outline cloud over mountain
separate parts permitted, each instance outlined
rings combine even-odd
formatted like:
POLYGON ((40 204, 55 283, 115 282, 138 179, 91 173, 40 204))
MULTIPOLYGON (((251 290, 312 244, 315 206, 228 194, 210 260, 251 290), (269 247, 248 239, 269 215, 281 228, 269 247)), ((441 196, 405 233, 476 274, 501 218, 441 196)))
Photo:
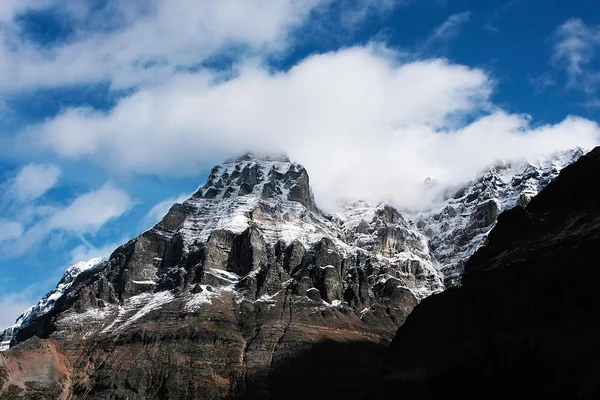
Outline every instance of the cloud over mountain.
POLYGON ((140 90, 119 101, 115 107, 105 112, 89 108, 71 108, 35 127, 27 136, 62 157, 73 159, 90 158, 112 169, 163 175, 195 174, 229 155, 247 150, 285 152, 306 166, 311 174, 318 201, 326 208, 333 208, 336 202, 370 193, 373 199, 385 199, 407 208, 423 201, 422 182, 428 176, 450 186, 473 178, 476 172, 500 160, 537 157, 576 146, 591 147, 598 142, 600 131, 596 123, 582 118, 570 117, 555 125, 536 125, 528 116, 508 113, 493 104, 493 81, 485 71, 439 59, 407 60, 399 53, 379 43, 310 56, 285 72, 273 72, 263 65, 249 62, 239 65, 233 76, 226 79, 211 71, 181 73, 168 82, 140 90))

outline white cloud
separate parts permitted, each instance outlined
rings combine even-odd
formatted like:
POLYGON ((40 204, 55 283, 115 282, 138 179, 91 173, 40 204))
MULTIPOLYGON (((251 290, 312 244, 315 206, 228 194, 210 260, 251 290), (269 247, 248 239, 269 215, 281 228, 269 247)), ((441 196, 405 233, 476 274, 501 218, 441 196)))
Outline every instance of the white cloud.
POLYGON ((0 242, 17 239, 23 234, 24 230, 23 225, 19 222, 13 221, 9 221, 0 219, 0 242))
POLYGON ((71 7, 70 12, 85 20, 79 22, 85 29, 81 29, 67 41, 48 46, 38 45, 19 34, 20 27, 15 23, 0 30, 0 58, 4 61, 0 66, 0 84, 5 91, 26 87, 49 86, 105 81, 111 82, 114 87, 129 87, 150 82, 156 82, 169 77, 178 69, 196 66, 212 55, 231 49, 240 54, 282 50, 287 46, 289 32, 303 23, 310 14, 320 5, 327 5, 329 0, 264 0, 242 1, 202 0, 156 0, 152 2, 137 0, 120 1, 109 1, 106 9, 94 11, 71 7))
POLYGON ((500 32, 500 29, 496 27, 496 26, 489 22, 485 24, 484 28, 488 31, 495 34, 500 32))
POLYGON ((64 157, 100 160, 110 168, 144 173, 175 174, 197 173, 231 154, 247 150, 283 151, 306 166, 311 176, 317 200, 327 209, 340 198, 370 197, 390 200, 401 206, 413 206, 422 201, 421 181, 428 175, 450 185, 472 178, 475 173, 500 159, 534 156, 577 146, 591 147, 598 143, 599 129, 595 123, 581 118, 569 118, 560 124, 537 127, 525 116, 507 114, 490 104, 489 98, 493 84, 484 71, 438 59, 404 62, 391 50, 375 45, 310 56, 288 71, 274 73, 253 64, 242 65, 234 78, 223 81, 204 71, 194 74, 180 74, 170 82, 140 91, 122 100, 106 113, 88 109, 71 109, 33 129, 34 140, 64 157))
POLYGON ((597 90, 600 83, 600 72, 590 69, 590 65, 595 57, 600 45, 600 26, 586 25, 580 18, 571 18, 558 27, 555 36, 554 52, 552 60, 555 65, 563 69, 567 75, 568 81, 567 87, 573 89, 579 89, 584 91, 589 94, 594 94, 597 90))
POLYGON ((53 229, 60 229, 81 234, 86 233, 96 233, 99 228, 109 221, 121 215, 125 212, 130 209, 133 203, 127 193, 122 190, 115 187, 111 183, 107 183, 96 190, 77 197, 70 205, 56 212, 48 221, 49 227, 53 229))
POLYGON ((126 212, 133 206, 133 202, 125 191, 114 187, 111 183, 106 183, 100 188, 81 195, 73 200, 70 204, 64 207, 52 207, 46 217, 34 223, 24 231, 14 230, 12 235, 5 240, 1 249, 5 255, 18 256, 23 254, 45 239, 53 232, 62 231, 72 235, 95 234, 105 223, 117 218, 126 212))
POLYGON ((46 8, 50 6, 54 0, 2 0, 0 3, 0 22, 10 22, 17 15, 26 11, 31 10, 38 10, 46 8))
POLYGON ((557 84, 556 80, 551 74, 547 73, 546 73, 534 78, 530 78, 530 80, 531 84, 535 86, 536 90, 538 93, 548 88, 556 85, 557 84))
POLYGON ((57 166, 44 164, 28 164, 21 169, 10 185, 10 190, 17 201, 22 202, 28 202, 36 199, 43 195, 50 189, 56 185, 61 174, 61 170, 57 166))

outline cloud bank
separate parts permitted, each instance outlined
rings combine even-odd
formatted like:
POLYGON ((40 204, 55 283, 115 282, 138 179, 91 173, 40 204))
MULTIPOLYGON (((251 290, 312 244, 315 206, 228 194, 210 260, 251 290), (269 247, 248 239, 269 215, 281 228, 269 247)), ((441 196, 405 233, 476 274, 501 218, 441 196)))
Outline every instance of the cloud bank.
POLYGON ((577 146, 590 148, 597 144, 600 132, 595 122, 572 116, 555 125, 536 125, 528 116, 507 113, 495 106, 491 98, 494 83, 484 70, 455 64, 443 59, 409 61, 385 46, 373 44, 310 56, 286 72, 274 72, 256 63, 242 63, 233 77, 225 80, 209 71, 179 74, 169 82, 140 90, 122 100, 108 112, 85 108, 72 108, 32 129, 28 139, 65 158, 98 160, 108 167, 124 171, 165 175, 195 174, 233 154, 248 150, 286 152, 309 170, 317 199, 325 209, 332 209, 339 200, 363 197, 390 201, 402 207, 417 207, 422 200, 422 181, 430 176, 445 184, 451 185, 471 179, 480 170, 499 160, 536 157, 577 146))
POLYGON ((179 71, 197 67, 214 56, 228 55, 234 58, 255 56, 276 55, 286 51, 293 45, 292 33, 303 25, 312 14, 328 14, 332 6, 355 23, 375 13, 385 12, 404 2, 400 0, 263 0, 241 1, 203 0, 116 0, 103 2, 63 2, 56 0, 10 0, 0 7, 0 39, 0 91, 7 92, 16 90, 107 82, 115 89, 126 89, 159 82, 170 78, 179 71), (73 32, 55 43, 42 43, 24 34, 24 30, 16 17, 35 10, 53 11, 61 14, 61 19, 67 21, 73 32))

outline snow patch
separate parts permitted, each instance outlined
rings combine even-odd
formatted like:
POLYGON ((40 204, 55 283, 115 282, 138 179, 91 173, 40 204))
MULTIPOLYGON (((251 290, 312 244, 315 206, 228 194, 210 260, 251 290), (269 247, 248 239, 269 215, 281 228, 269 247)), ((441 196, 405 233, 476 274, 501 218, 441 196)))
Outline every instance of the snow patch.
POLYGON ((199 309, 202 305, 207 304, 211 304, 213 299, 222 295, 226 292, 233 292, 233 286, 228 286, 220 287, 216 288, 211 286, 209 291, 209 285, 200 285, 202 291, 198 293, 192 294, 184 307, 183 312, 193 312, 199 309))

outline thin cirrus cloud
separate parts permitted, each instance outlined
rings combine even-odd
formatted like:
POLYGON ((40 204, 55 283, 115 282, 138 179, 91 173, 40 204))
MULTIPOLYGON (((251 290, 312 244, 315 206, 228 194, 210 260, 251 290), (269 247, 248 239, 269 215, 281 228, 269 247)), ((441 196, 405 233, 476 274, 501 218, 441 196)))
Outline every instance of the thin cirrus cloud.
POLYGON ((452 14, 443 22, 443 23, 436 27, 419 48, 421 52, 426 52, 431 50, 437 45, 442 45, 446 44, 458 36, 464 24, 468 23, 474 13, 468 11, 452 14))
POLYGON ((16 318, 25 310, 31 306, 36 300, 36 296, 29 291, 4 294, 0 292, 0 326, 5 327, 12 326, 15 322, 16 318))
POLYGON ((141 90, 123 99, 111 110, 103 112, 87 108, 73 108, 31 129, 25 136, 65 158, 103 160, 107 167, 133 172, 166 175, 194 174, 232 154, 246 150, 286 152, 309 170, 317 199, 324 208, 332 210, 339 201, 362 197, 367 193, 375 200, 387 200, 403 207, 416 207, 423 203, 422 181, 429 176, 450 186, 473 178, 476 172, 499 160, 527 159, 578 146, 590 148, 597 144, 600 132, 596 123, 582 118, 570 117, 555 125, 535 126, 528 116, 506 113, 491 102, 493 82, 485 71, 437 59, 406 61, 396 52, 378 43, 308 57, 286 72, 273 72, 259 65, 248 63, 240 66, 235 76, 228 80, 219 79, 209 72, 183 73, 166 83, 141 90))
POLYGON ((585 92, 589 95, 595 95, 600 85, 600 72, 592 67, 592 64, 600 47, 600 26, 588 25, 582 20, 578 18, 571 18, 559 26, 555 34, 554 53, 552 59, 554 65, 564 71, 567 77, 567 88, 581 90, 585 92))
MULTIPOLYGON (((323 0, 284 0, 278 1, 262 0, 250 2, 229 2, 210 0, 195 1, 179 0, 159 0, 150 3, 134 0, 107 2, 107 10, 100 11, 104 24, 64 41, 50 46, 39 44, 11 31, 18 31, 18 25, 1 29, 3 45, 0 50, 4 62, 0 68, 0 81, 5 90, 28 86, 52 86, 102 81, 109 81, 115 87, 129 87, 166 78, 178 68, 193 66, 215 52, 229 46, 245 46, 251 49, 263 49, 269 46, 275 48, 284 44, 286 31, 301 22, 323 0), (112 29, 106 30, 104 25, 108 25, 112 29)), ((88 14, 80 12, 82 25, 94 28, 93 20, 98 19, 98 11, 88 14)), ((14 14, 31 9, 33 2, 18 8, 13 7, 14 14)), ((48 9, 59 7, 57 2, 45 1, 48 9)))
POLYGON ((0 242, 11 240, 18 238, 23 234, 24 230, 23 224, 19 223, 21 222, 4 220, 0 219, 0 242))
POLYGON ((21 203, 32 201, 42 196, 49 190, 55 186, 58 181, 61 174, 60 168, 54 165, 46 164, 28 164, 23 167, 12 181, 9 186, 8 190, 10 195, 17 201, 21 203))
POLYGON ((449 40, 455 37, 459 33, 461 26, 470 20, 473 12, 468 11, 450 15, 442 24, 435 29, 431 36, 432 40, 449 40))
POLYGON ((80 234, 87 233, 94 234, 103 225, 108 221, 118 217, 132 207, 133 203, 127 193, 109 183, 107 183, 98 189, 79 196, 68 206, 56 212, 48 221, 50 227, 54 229, 60 229, 80 234))
POLYGON ((55 208, 48 216, 35 222, 24 230, 22 224, 20 231, 17 227, 14 234, 4 240, 2 250, 5 255, 12 256, 20 256, 47 238, 52 232, 60 231, 72 235, 94 234, 107 222, 117 218, 126 212, 133 206, 133 202, 126 192, 116 187, 109 182, 97 189, 76 197, 68 206, 55 208))
POLYGON ((104 257, 108 257, 113 251, 128 239, 124 238, 118 242, 113 242, 105 244, 100 247, 95 247, 88 243, 86 243, 76 246, 70 253, 70 264, 75 264, 79 262, 84 262, 92 259, 93 258, 104 257))

